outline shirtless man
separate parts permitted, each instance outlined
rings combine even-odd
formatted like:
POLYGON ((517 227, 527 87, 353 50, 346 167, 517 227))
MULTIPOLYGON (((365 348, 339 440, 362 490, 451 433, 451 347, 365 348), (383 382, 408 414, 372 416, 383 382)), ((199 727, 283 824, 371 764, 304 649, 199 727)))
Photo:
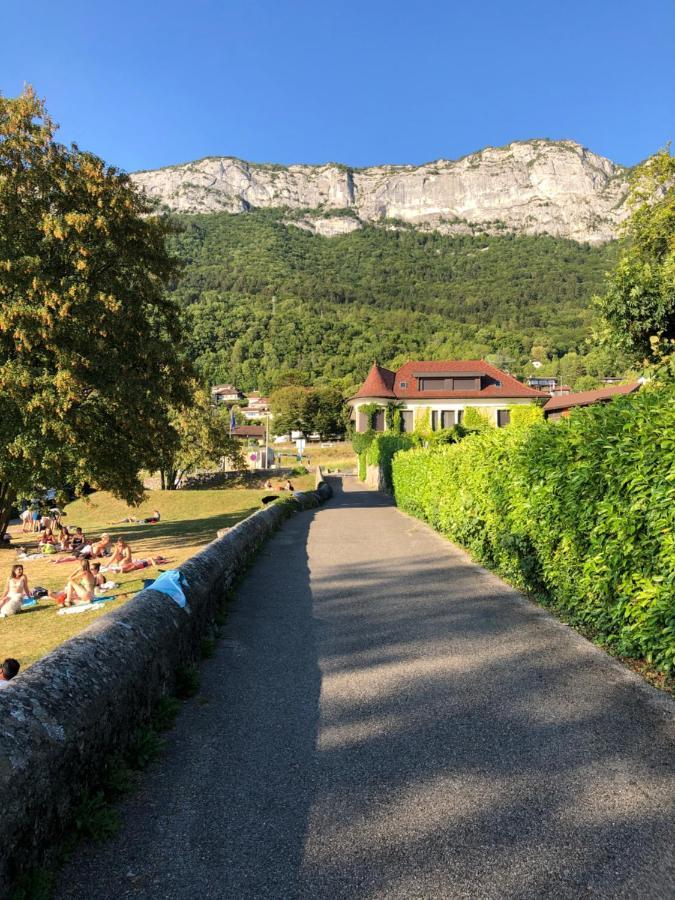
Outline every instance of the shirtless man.
POLYGON ((124 566, 133 564, 132 552, 130 546, 123 538, 119 538, 116 543, 112 556, 107 564, 107 568, 111 569, 115 568, 121 570, 124 566))

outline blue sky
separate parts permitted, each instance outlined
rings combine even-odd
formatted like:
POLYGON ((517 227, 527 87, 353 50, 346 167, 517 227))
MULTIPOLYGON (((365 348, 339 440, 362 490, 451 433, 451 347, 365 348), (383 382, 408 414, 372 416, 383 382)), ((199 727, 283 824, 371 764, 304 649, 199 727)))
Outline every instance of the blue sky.
POLYGON ((213 154, 280 163, 338 161, 357 166, 454 158, 484 147, 532 137, 571 138, 620 163, 632 166, 672 138, 675 106, 675 2, 671 0, 567 0, 563 3, 522 0, 486 0, 482 2, 370 0, 333 2, 298 0, 140 0, 103 3, 98 0, 28 0, 5 4, 0 18, 0 92, 12 97, 29 81, 45 99, 52 115, 61 125, 60 138, 92 151, 127 170, 157 167, 213 154))

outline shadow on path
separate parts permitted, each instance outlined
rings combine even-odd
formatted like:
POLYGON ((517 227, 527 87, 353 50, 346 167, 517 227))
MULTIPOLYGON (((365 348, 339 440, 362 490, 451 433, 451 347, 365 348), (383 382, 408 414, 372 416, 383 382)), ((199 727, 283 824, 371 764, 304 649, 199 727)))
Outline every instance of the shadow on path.
POLYGON ((157 765, 143 775, 142 785, 122 808, 124 827, 120 836, 100 847, 79 852, 61 875, 57 898, 124 897, 151 898, 293 897, 300 866, 313 790, 320 682, 312 620, 312 607, 307 560, 307 535, 315 514, 308 512, 297 515, 264 545, 230 608, 224 634, 215 657, 203 666, 201 695, 186 705, 157 765))

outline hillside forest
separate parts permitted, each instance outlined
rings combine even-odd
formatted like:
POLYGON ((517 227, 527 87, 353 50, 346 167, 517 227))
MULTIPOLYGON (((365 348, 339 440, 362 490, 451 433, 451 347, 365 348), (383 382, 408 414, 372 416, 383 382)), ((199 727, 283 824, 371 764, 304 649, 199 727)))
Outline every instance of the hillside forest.
POLYGON ((449 236, 392 223, 391 227, 369 227, 330 239, 302 230, 288 221, 288 210, 255 210, 240 214, 224 213, 173 217, 174 232, 170 239, 171 251, 183 261, 183 273, 171 290, 181 309, 191 355, 205 383, 234 382, 241 390, 270 390, 282 383, 335 384, 347 393, 361 382, 374 358, 392 368, 411 358, 486 358, 518 375, 551 373, 578 390, 594 386, 603 375, 624 375, 629 362, 593 343, 593 295, 602 292, 606 273, 616 265, 617 244, 591 246, 546 236, 487 235, 449 236))

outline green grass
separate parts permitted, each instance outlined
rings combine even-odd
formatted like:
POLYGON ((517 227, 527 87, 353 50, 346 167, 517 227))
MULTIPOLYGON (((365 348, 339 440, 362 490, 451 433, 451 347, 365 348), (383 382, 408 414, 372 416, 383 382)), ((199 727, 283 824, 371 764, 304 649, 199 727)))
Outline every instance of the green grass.
MULTIPOLYGON (((229 527, 260 508, 260 500, 269 490, 235 488, 229 489, 167 492, 149 491, 145 503, 133 509, 106 493, 97 493, 67 505, 65 522, 71 527, 81 526, 89 539, 108 531, 113 537, 123 536, 130 543, 134 558, 162 555, 170 560, 163 568, 175 568, 215 538, 219 529, 229 527), (156 507, 163 517, 157 526, 139 524, 111 524, 129 516, 146 517, 156 507)), ((0 659, 10 656, 17 658, 24 669, 64 641, 87 627, 94 619, 131 599, 131 595, 105 605, 104 609, 72 615, 57 615, 55 604, 42 599, 37 607, 0 621, 0 659)), ((78 564, 53 564, 54 556, 44 560, 26 561, 23 565, 31 588, 38 585, 54 590, 61 589, 78 564)), ((111 578, 121 585, 114 593, 130 590, 135 593, 142 588, 142 579, 157 576, 158 568, 151 568, 124 575, 111 573, 111 578)), ((0 584, 3 589, 15 559, 15 550, 2 550, 0 554, 0 584)), ((23 541, 18 525, 10 529, 14 546, 35 547, 37 536, 25 535, 28 540, 23 541)), ((295 487, 312 487, 313 475, 294 480, 295 487)))

